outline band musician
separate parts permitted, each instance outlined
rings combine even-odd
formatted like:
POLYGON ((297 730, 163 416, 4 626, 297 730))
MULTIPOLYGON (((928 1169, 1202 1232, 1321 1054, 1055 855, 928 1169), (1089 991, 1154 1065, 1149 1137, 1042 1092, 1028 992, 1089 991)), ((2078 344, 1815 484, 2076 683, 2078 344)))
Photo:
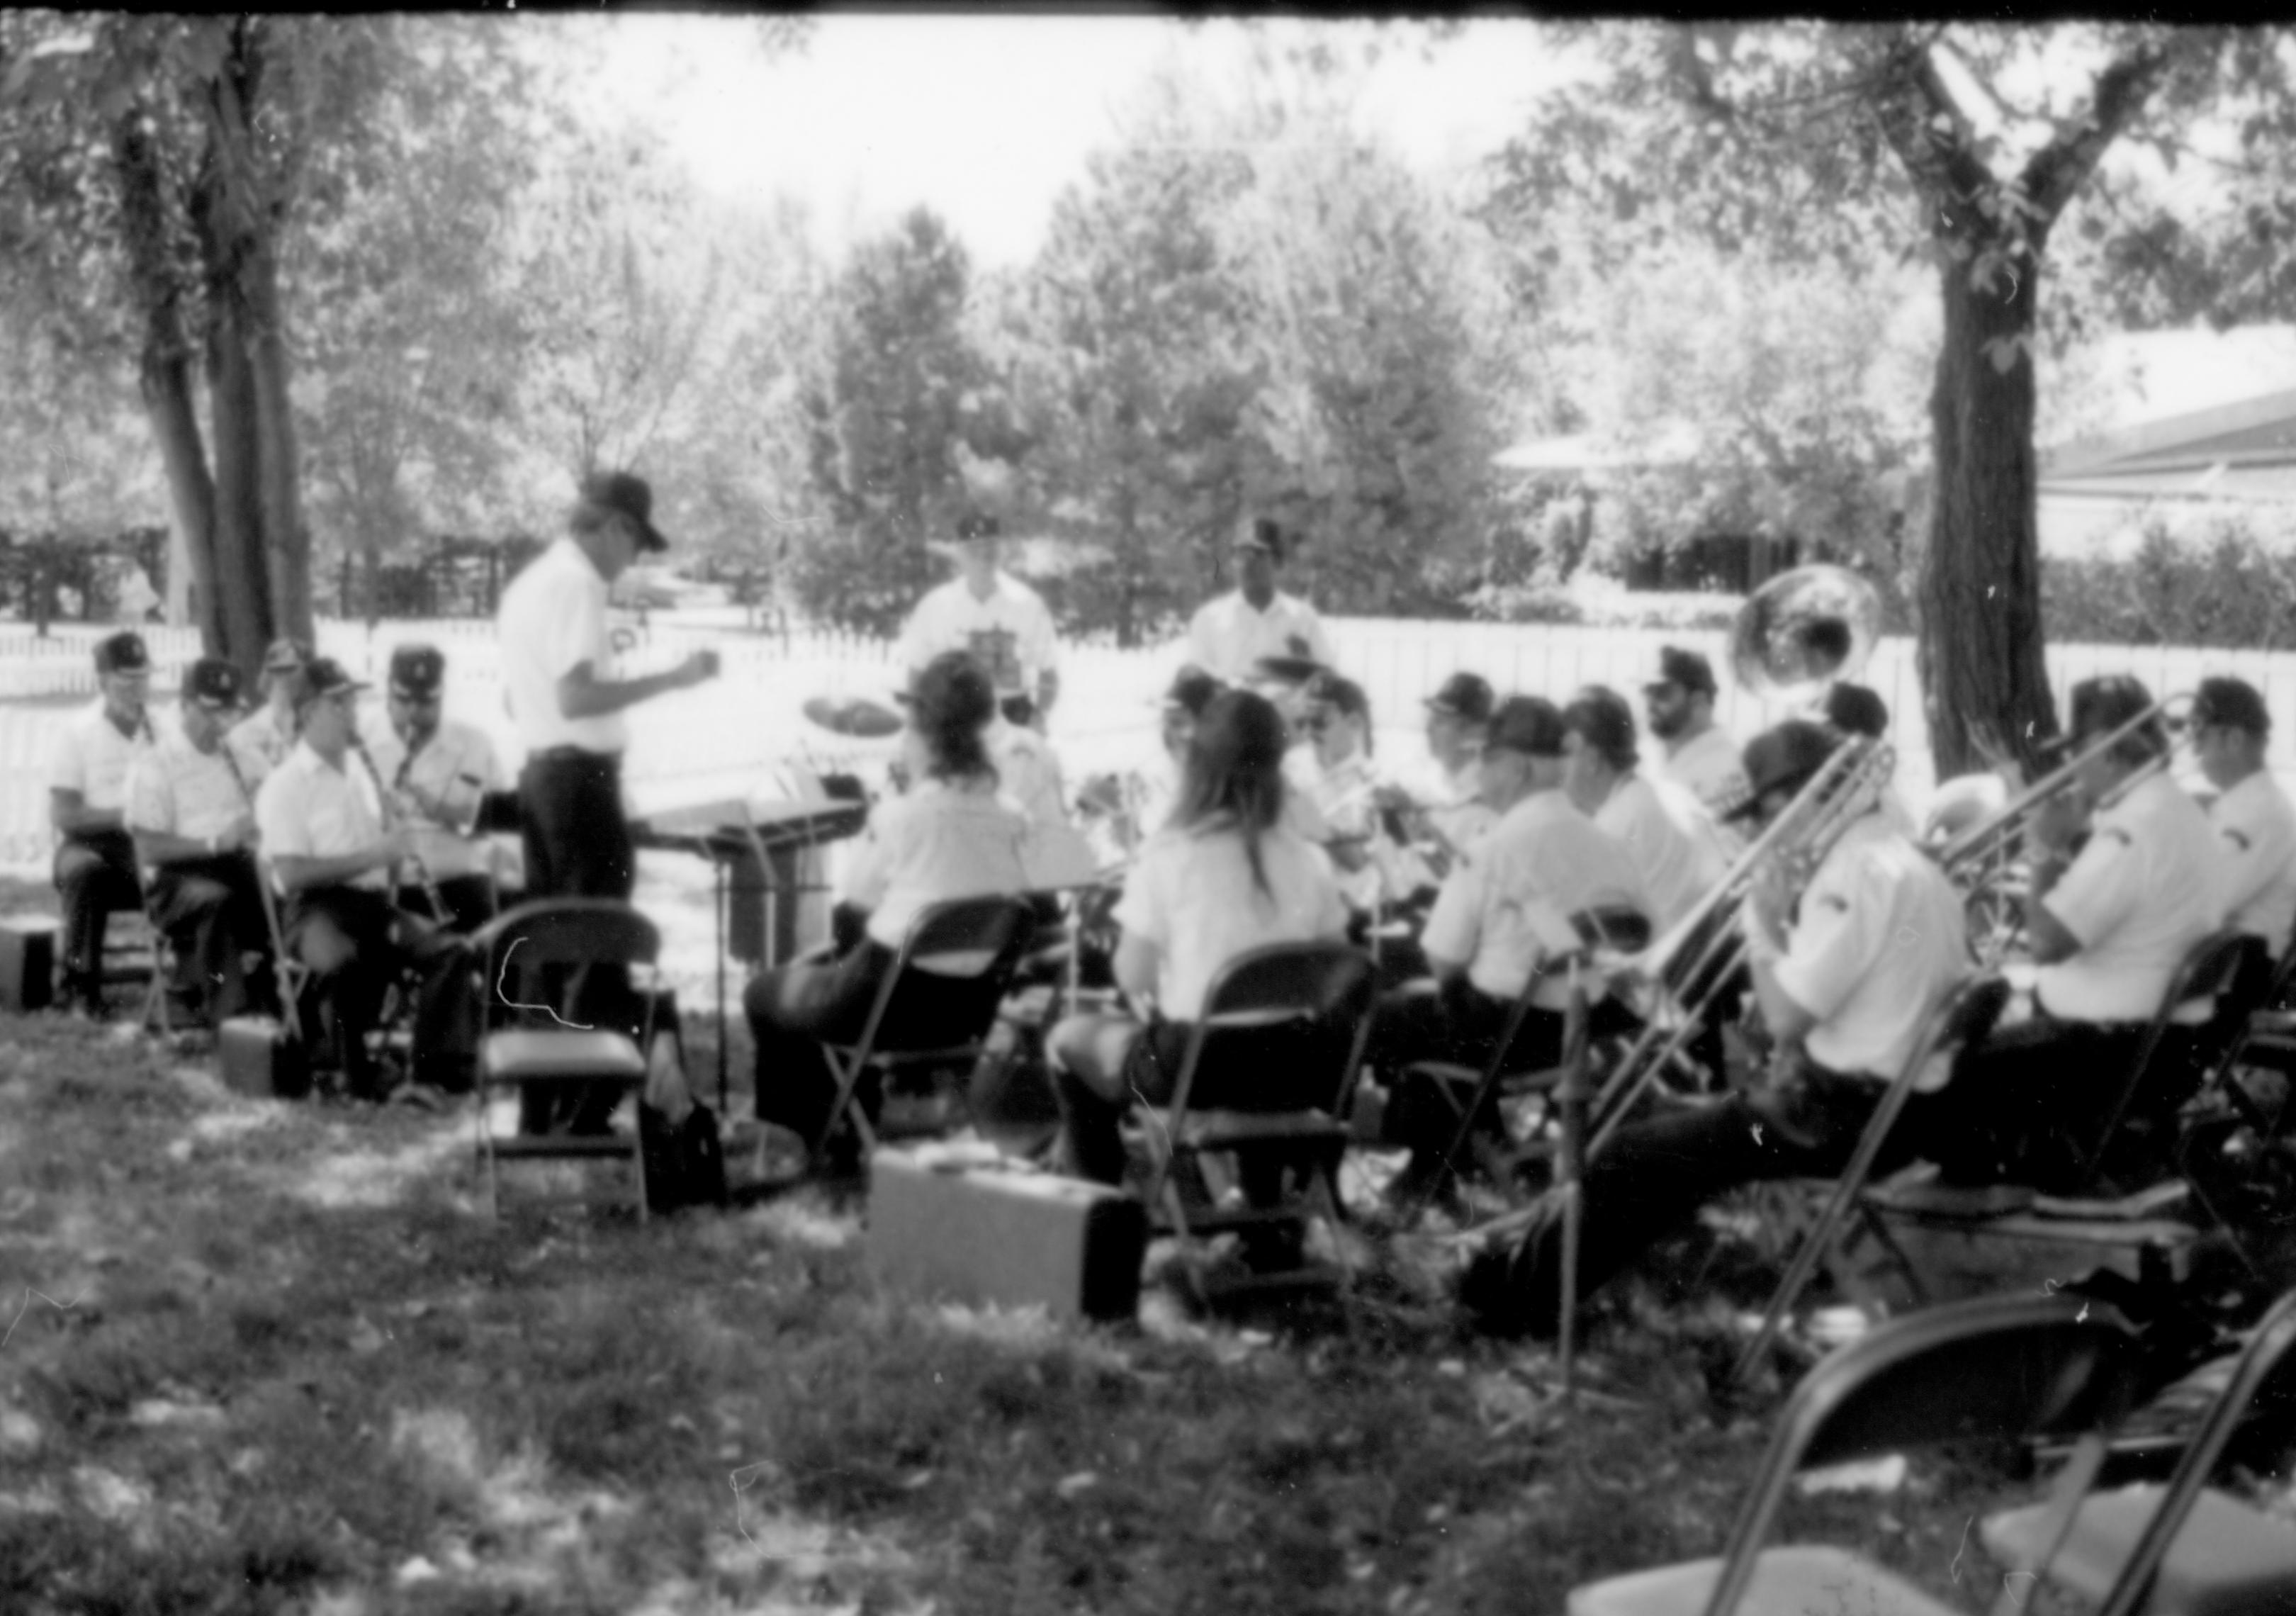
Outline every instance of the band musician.
POLYGON ((312 972, 317 1005, 348 1092, 354 1099, 383 1099, 381 1078, 366 1045, 392 981, 410 964, 423 974, 414 1021, 414 1079, 444 1090, 466 1087, 470 1050, 461 1030, 467 1022, 468 987, 461 942, 393 909, 388 893, 391 870, 413 850, 414 836, 406 826, 386 829, 380 790, 350 750, 357 733, 356 696, 364 687, 330 659, 317 658, 303 669, 296 747, 258 790, 256 804, 258 835, 285 905, 285 944, 312 972))
MULTIPOLYGON (((2077 1192, 2079 1161, 2184 959, 2222 921, 2218 841, 2201 807, 2180 789, 2164 766, 2170 741, 2158 712, 2107 749, 2095 744, 2154 707, 2146 687, 2129 676, 2104 676, 2073 686, 2066 753, 2080 755, 2076 791, 2061 793, 2038 810, 2027 835, 2037 851, 2023 915, 2037 969, 2029 1017, 2004 1023, 1981 1049, 1964 1054, 1957 1079, 1982 1106, 1983 1125, 1963 1128, 1938 1161, 1950 1181, 1974 1184, 2009 1180, 2058 1193, 2077 1192)), ((2161 1134, 2191 1085, 2172 1047, 2157 1059, 2122 1128, 2127 1143, 2161 1134)), ((2174 1010, 2171 1033, 2205 1022, 2212 1006, 2201 1001, 2174 1010)), ((2125 1165, 2149 1171, 2117 1142, 2108 1147, 2108 1172, 2125 1165)))
POLYGON ((1642 775, 1632 710, 1622 696, 1603 685, 1584 687, 1563 710, 1567 788, 1573 803, 1625 846, 1637 865, 1652 906, 1649 917, 1662 933, 1684 919, 1724 874, 1726 863, 1719 839, 1702 804, 1669 782, 1664 789, 1642 775))
POLYGON ((1186 641, 1186 660, 1231 686, 1249 684, 1264 659, 1332 667, 1335 661, 1327 633, 1313 606, 1276 588, 1278 573, 1294 541, 1272 518, 1254 517, 1246 523, 1230 551, 1238 587, 1202 605, 1192 618, 1186 641))
POLYGON ((215 1028, 271 997, 264 976, 249 977, 245 956, 268 956, 271 941, 251 852, 255 841, 254 793, 227 742, 227 732, 239 710, 242 687, 238 670, 226 660, 202 658, 185 669, 181 693, 181 733, 162 739, 133 764, 127 778, 126 817, 139 861, 151 871, 146 902, 152 923, 168 937, 179 964, 178 992, 215 1028))
MULTIPOLYGON (((1789 859, 1772 859, 1756 874, 1743 908, 1754 994, 1779 1057, 1765 1087, 1621 1128, 1585 1171, 1578 1284, 1584 1295, 1722 1193, 1746 1183, 1795 1177, 1835 1177, 1847 1164, 1885 1088, 1912 1057, 1928 1015, 1971 972, 1960 896, 1939 867, 1870 801, 1849 820, 1797 894, 1789 859)), ((1559 1204, 1551 1201, 1520 1241, 1481 1253, 1462 1276, 1461 1300, 1495 1330, 1553 1333, 1560 1293, 1559 1204)), ((1824 765, 1840 741, 1808 720, 1790 720, 1754 738, 1743 754, 1755 831, 1766 831, 1824 765)), ((1943 1070, 1921 1077, 1885 1147, 1884 1169, 1924 1154, 1929 1139, 1952 1128, 1952 1095, 1943 1070)))
POLYGON ((947 547, 956 562, 958 575, 924 595, 905 624, 896 652, 911 680, 936 656, 951 650, 967 651, 991 673, 1003 718, 1013 726, 1043 727, 1059 693, 1057 633, 1050 612, 1039 594, 999 567, 1000 527, 994 515, 969 512, 956 521, 954 544, 947 547))
POLYGON ((105 1013, 102 979, 104 939, 110 913, 139 907, 143 899, 133 840, 125 822, 127 783, 132 764, 148 753, 154 741, 148 710, 149 655, 140 635, 125 630, 97 643, 94 660, 102 697, 97 704, 73 718, 58 735, 50 767, 50 818, 61 839, 53 859, 53 879, 61 898, 62 927, 57 1006, 67 1013, 78 1007, 100 1019, 105 1013))
POLYGON ((443 715, 444 654, 433 645, 416 644, 396 647, 389 666, 386 709, 388 725, 374 735, 369 749, 379 774, 390 789, 394 815, 414 830, 415 859, 448 913, 430 916, 458 932, 473 931, 496 911, 491 848, 474 832, 485 794, 507 789, 509 783, 490 738, 481 729, 443 715))
POLYGON ((2228 927, 2261 939, 2272 960, 2283 956, 2296 929, 2296 808, 2265 765, 2271 723, 2263 698, 2254 687, 2236 678, 2220 677, 2201 681, 2188 718, 2198 765, 2217 793, 2207 811, 2217 834, 2224 883, 2221 894, 2228 927))
POLYGON ((295 717, 302 670, 314 656, 312 646, 293 637, 280 637, 266 649, 258 683, 262 703, 228 731, 227 742, 250 787, 258 787, 266 775, 285 760, 298 739, 295 717))
MULTIPOLYGON (((1548 953, 1545 937, 1569 931, 1570 917, 1581 910, 1611 906, 1649 913, 1644 884, 1627 848, 1576 809, 1564 792, 1566 730, 1561 712, 1543 699, 1514 695, 1498 706, 1492 719, 1481 768, 1483 791, 1499 819, 1488 834, 1447 875, 1419 940, 1434 976, 1382 998, 1366 1055, 1374 1070, 1395 1075, 1417 1061, 1437 1059, 1480 1069, 1488 1062, 1513 1006, 1548 953)), ((1388 1142, 1410 1147, 1412 1159, 1390 1187, 1390 1198, 1407 1202, 1439 1184, 1442 1151, 1456 1132, 1465 1097, 1424 1078, 1396 1087, 1384 1117, 1388 1142)), ((1541 984, 1508 1056, 1518 1070, 1529 1071, 1554 1066, 1562 1050, 1568 987, 1558 978, 1541 984)), ((1586 979, 1598 1036, 1634 1024, 1631 1013, 1606 997, 1607 983, 1598 974, 1586 979)))
POLYGON ((1661 648, 1659 676, 1644 685, 1648 726, 1665 747, 1664 775, 1686 789, 1724 825, 1746 800, 1748 784, 1736 744, 1716 720, 1713 709, 1719 692, 1710 662, 1701 653, 1672 646, 1661 648))

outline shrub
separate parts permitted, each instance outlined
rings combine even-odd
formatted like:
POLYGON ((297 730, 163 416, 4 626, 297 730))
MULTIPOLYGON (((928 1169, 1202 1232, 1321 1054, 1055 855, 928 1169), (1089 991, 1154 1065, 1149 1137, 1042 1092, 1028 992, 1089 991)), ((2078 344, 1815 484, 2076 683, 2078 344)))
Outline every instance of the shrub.
POLYGON ((2179 524, 2157 513, 2144 518, 2136 551, 2128 558, 2045 559, 2041 571, 2045 632, 2050 641, 2270 649, 2296 638, 2296 521, 2262 513, 2215 515, 2179 524))

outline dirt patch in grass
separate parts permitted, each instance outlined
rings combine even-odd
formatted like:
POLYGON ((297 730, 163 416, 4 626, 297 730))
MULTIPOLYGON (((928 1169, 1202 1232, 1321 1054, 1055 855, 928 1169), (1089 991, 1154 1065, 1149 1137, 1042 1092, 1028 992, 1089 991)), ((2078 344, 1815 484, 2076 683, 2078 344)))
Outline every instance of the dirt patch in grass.
MULTIPOLYGON (((855 1210, 805 1194, 746 1211, 673 1218, 476 1216, 470 1115, 260 1103, 223 1092, 155 1046, 76 1022, 9 1021, 0 1070, 0 1609, 317 1612, 906 1611, 1496 1612, 1558 1607, 1573 1582, 1717 1547, 1760 1447, 1777 1388, 1718 1408, 1707 1382, 1735 1341, 1720 1318, 1629 1290, 1593 1309, 1582 1399, 1563 1408, 1547 1354, 1462 1334, 1447 1315, 1372 1286, 1353 1304, 1272 1316, 1250 1332, 1152 1308, 1152 1328, 1068 1328, 1035 1315, 898 1305, 867 1284, 855 1210)), ((1964 1607, 1980 1608, 1992 1591, 1960 1541, 1969 1517, 2002 1489, 1995 1473, 1920 1464, 1895 1494, 1798 1501, 1787 1525, 1855 1541, 1964 1607)))

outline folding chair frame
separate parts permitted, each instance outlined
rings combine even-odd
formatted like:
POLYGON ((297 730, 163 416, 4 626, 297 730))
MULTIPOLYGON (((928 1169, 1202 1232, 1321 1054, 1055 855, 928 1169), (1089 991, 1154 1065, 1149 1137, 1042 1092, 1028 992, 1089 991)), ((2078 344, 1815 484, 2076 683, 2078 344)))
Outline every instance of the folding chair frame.
POLYGON ((2188 951, 2127 1069, 2114 1103, 2082 1161, 2080 1183, 2093 1185, 2102 1169, 2105 1154, 2158 1055, 2177 1008, 2204 996, 2215 1002, 2236 981, 2239 965, 2248 949, 2261 946, 2253 936, 2222 929, 2202 939, 2188 951))

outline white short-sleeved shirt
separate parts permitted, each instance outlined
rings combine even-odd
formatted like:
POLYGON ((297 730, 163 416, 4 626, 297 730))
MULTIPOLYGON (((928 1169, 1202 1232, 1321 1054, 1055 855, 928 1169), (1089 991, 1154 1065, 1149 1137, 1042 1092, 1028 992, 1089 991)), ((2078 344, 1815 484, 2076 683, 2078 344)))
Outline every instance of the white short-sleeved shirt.
POLYGON ((1745 803, 1751 790, 1736 742, 1718 725, 1710 727, 1668 757, 1663 770, 1665 776, 1687 789, 1722 826, 1725 838, 1734 837, 1726 816, 1745 803))
POLYGON ((1248 682, 1259 660, 1272 657, 1308 658, 1329 667, 1335 661, 1328 636, 1314 608, 1298 598, 1277 591, 1265 611, 1253 609, 1239 589, 1207 603, 1193 615, 1187 636, 1187 660, 1232 685, 1248 682))
POLYGON ((1057 665, 1057 635, 1050 611, 1037 592, 1000 570, 995 575, 993 591, 985 600, 976 596, 963 576, 953 578, 927 593, 907 619, 898 642, 898 655, 903 667, 914 673, 936 656, 953 650, 967 651, 988 669, 999 696, 1034 693, 1039 677, 1057 665))
MULTIPOLYGON (((429 798, 442 798, 452 825, 468 825, 475 822, 483 792, 507 789, 509 783, 491 739, 482 729, 444 717, 409 765, 405 742, 387 720, 376 726, 367 745, 381 777, 394 789, 414 787, 429 798)), ((485 873, 489 869, 490 844, 419 816, 414 820, 416 852, 434 881, 485 873)))
MULTIPOLYGON (((1165 751, 1161 763, 1143 772, 1140 811, 1142 829, 1152 833, 1165 828, 1178 805, 1185 766, 1165 751)), ((1321 851, 1321 844, 1330 838, 1332 831, 1310 793, 1295 786, 1287 770, 1285 800, 1279 825, 1321 851)))
POLYGON ((1059 759, 1046 740, 1031 728, 1009 723, 999 717, 989 725, 986 736, 987 750, 999 776, 998 795, 1035 826, 1064 826, 1070 824, 1059 759))
POLYGON ((562 537, 545 549, 504 589, 496 619, 503 674, 511 715, 521 742, 530 753, 570 746, 601 754, 619 754, 627 744, 625 715, 620 711, 578 718, 563 717, 559 705, 559 681, 580 663, 588 662, 595 677, 609 682, 618 675, 607 621, 609 585, 573 538, 562 537))
POLYGON ((253 789, 286 759, 297 742, 291 716, 282 718, 266 702, 231 728, 225 740, 253 789))
MULTIPOLYGON (((1927 1016, 1972 970, 1962 898, 1937 865, 1876 811, 1866 814, 1843 832, 1805 888, 1775 973, 1785 994, 1816 1020, 1805 1043, 1811 1060, 1835 1071, 1892 1080, 1913 1055, 1927 1016)), ((1942 1087, 1951 1070, 1944 1062, 1915 1084, 1924 1093, 1942 1087)))
POLYGON ((202 752, 184 736, 176 733, 144 752, 132 765, 127 776, 125 817, 128 829, 201 840, 222 834, 251 810, 252 803, 226 744, 220 742, 213 752, 202 752))
POLYGON ((1361 842, 1368 861, 1352 873, 1334 865, 1334 880, 1346 900, 1356 908, 1369 909, 1376 906, 1388 882, 1388 872, 1397 852, 1379 824, 1374 796, 1382 779, 1367 756, 1359 751, 1332 767, 1324 767, 1311 757, 1305 786, 1296 788, 1321 814, 1332 839, 1361 842))
POLYGON ((890 948, 898 948, 917 914, 935 902, 1023 891, 1029 884, 1022 858, 1028 823, 988 790, 959 789, 930 778, 876 804, 843 872, 837 898, 868 911, 867 936, 890 948))
MULTIPOLYGON (((1626 845, 1641 874, 1653 910, 1648 917, 1660 931, 1671 927, 1690 913, 1726 871, 1717 844, 1701 841, 1678 817, 1676 807, 1651 781, 1631 773, 1620 780, 1594 815, 1595 824, 1626 845)), ((1693 801, 1689 806, 1693 812, 1704 812, 1693 801)))
POLYGON ((1157 1005, 1168 1020, 1191 1021, 1201 1015, 1206 992, 1218 972, 1234 957, 1257 946, 1341 937, 1346 926, 1346 908, 1321 852, 1279 824, 1259 840, 1265 889, 1255 882, 1242 834, 1232 827, 1168 828, 1147 841, 1129 874, 1113 915, 1127 935, 1154 944, 1159 951, 1157 1005))
MULTIPOLYGON (((272 772, 257 792, 256 818, 262 850, 268 859, 288 857, 325 858, 344 857, 373 848, 384 835, 379 800, 365 767, 347 753, 342 768, 326 763, 307 742, 299 742, 280 767, 272 772)), ((381 889, 389 883, 385 871, 373 868, 341 884, 381 889)))
MULTIPOLYGON (((1512 1000, 1548 952, 1543 938, 1569 931, 1569 916, 1587 907, 1616 905, 1649 914, 1650 902, 1631 855, 1624 845, 1578 810, 1559 789, 1538 792, 1512 806, 1479 845, 1447 876, 1421 937, 1423 947, 1432 959, 1467 962, 1468 980, 1486 996, 1512 1000)), ((1558 980, 1543 983, 1536 1000, 1544 1008, 1562 1010, 1567 1001, 1568 985, 1558 980)), ((1601 980, 1588 980, 1590 997, 1601 997, 1601 980)))
MULTIPOLYGON (((2148 1021, 2156 1014, 2177 972, 2192 948, 2222 923, 2218 841, 2204 811, 2164 773, 2136 784, 2120 801, 2094 814, 2090 841, 2041 903, 2081 945, 2076 955, 2037 972, 2036 997, 2041 1007, 2060 1019, 2093 1021, 2148 1021)), ((2180 1021, 2204 1020, 2204 1005, 2177 1014, 2180 1021)))
POLYGON ((132 764, 152 750, 153 733, 149 715, 132 735, 121 734, 101 701, 73 718, 58 734, 51 756, 50 787, 78 792, 86 808, 117 811, 126 806, 127 776, 132 764))
POLYGON ((2262 939, 2276 959, 2287 947, 2296 926, 2296 808, 2267 770, 2259 769, 2218 796, 2207 809, 2218 836, 2226 926, 2262 939))

